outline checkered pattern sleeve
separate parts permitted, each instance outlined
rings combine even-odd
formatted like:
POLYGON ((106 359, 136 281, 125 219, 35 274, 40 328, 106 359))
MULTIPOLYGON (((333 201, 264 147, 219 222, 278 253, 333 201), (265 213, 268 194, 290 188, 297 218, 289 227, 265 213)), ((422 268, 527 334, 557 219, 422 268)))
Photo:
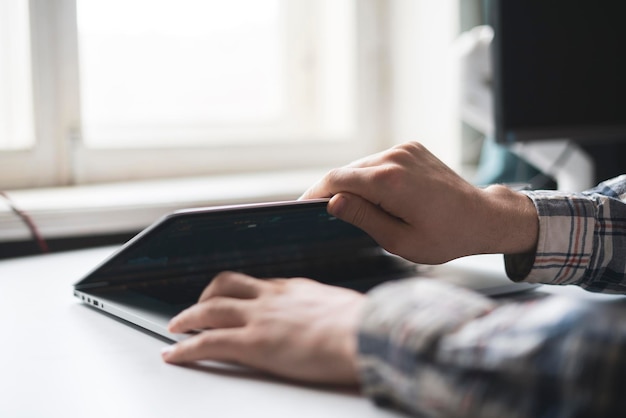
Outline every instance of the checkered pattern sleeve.
POLYGON ((537 249, 535 254, 505 256, 507 271, 512 279, 553 284, 576 284, 591 291, 611 293, 626 293, 626 176, 621 176, 600 184, 595 188, 585 192, 575 194, 550 191, 537 191, 525 192, 535 205, 539 215, 539 233, 537 249))
POLYGON ((423 417, 601 417, 626 416, 626 404, 622 394, 626 381, 626 306, 622 303, 603 304, 553 296, 534 301, 497 303, 481 295, 436 280, 423 279, 403 281, 381 285, 369 293, 359 331, 358 358, 363 392, 380 405, 399 408, 423 417))

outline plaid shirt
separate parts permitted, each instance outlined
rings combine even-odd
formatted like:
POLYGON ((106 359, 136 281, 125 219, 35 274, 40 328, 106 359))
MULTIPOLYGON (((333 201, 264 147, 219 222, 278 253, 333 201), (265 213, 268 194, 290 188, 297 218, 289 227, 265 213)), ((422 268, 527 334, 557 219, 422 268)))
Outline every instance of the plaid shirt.
MULTIPOLYGON (((399 407, 420 416, 483 417, 592 417, 626 416, 626 323, 626 300, 617 300, 610 303, 553 296, 527 301, 497 301, 470 291, 432 280, 409 280, 382 285, 370 292, 359 332, 359 360, 363 391, 378 403, 399 407)), ((537 208, 540 224, 536 253, 505 257, 507 272, 512 279, 551 284, 575 284, 592 291, 626 294, 626 176, 620 176, 586 192, 575 194, 537 191, 525 192, 537 208)))

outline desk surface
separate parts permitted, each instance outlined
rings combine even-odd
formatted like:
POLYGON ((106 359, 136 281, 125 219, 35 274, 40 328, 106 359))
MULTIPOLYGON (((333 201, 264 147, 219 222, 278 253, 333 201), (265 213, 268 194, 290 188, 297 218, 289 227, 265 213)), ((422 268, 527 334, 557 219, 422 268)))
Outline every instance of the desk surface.
MULTIPOLYGON (((397 413, 377 408, 355 390, 299 385, 250 371, 244 371, 208 364, 193 369, 165 364, 159 354, 165 342, 102 314, 74 299, 71 285, 112 252, 113 248, 96 249, 0 261, 0 325, 3 335, 0 351, 0 417, 142 416, 159 417, 209 416, 300 417, 398 417, 397 413)), ((436 272, 453 272, 459 269, 474 269, 480 274, 504 274, 500 257, 474 259, 442 267, 436 272)), ((570 289, 568 293, 581 294, 580 289, 570 289)))
POLYGON ((231 369, 217 365, 194 368, 187 368, 165 364, 161 359, 160 350, 166 343, 152 336, 132 328, 78 302, 72 295, 72 284, 112 252, 112 248, 104 248, 0 261, 0 325, 3 335, 0 351, 0 417, 84 417, 88 416, 179 417, 211 416, 216 417, 347 417, 397 417, 396 413, 378 408, 354 390, 299 385, 252 372, 231 369))

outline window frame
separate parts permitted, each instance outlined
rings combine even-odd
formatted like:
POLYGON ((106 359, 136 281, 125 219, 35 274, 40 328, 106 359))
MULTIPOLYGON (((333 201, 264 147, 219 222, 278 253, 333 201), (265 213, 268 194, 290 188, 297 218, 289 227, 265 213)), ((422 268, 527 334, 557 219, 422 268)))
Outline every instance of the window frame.
POLYGON ((335 166, 386 147, 392 143, 389 122, 389 53, 387 20, 389 3, 384 0, 357 0, 356 5, 356 129, 353 137, 330 141, 314 137, 304 138, 294 144, 268 140, 257 145, 242 144, 225 147, 202 147, 196 146, 117 149, 92 149, 85 147, 81 140, 78 47, 75 0, 30 0, 32 70, 36 144, 31 150, 0 151, 0 189, 40 187, 171 177, 191 176, 286 169, 335 166))

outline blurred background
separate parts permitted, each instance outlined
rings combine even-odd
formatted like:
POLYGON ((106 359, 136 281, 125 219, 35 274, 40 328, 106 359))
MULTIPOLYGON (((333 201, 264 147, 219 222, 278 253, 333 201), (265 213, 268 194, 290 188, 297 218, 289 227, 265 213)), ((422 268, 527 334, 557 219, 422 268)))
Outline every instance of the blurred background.
POLYGON ((426 1, 290 0, 176 1, 6 0, 0 1, 0 186, 5 190, 234 172, 334 166, 408 139, 420 139, 451 165, 460 164, 459 129, 453 111, 450 45, 468 22, 461 25, 461 14, 472 20, 481 12, 477 2, 448 0, 434 4, 426 1))
MULTIPOLYGON (((489 0, 78 0, 0 0, 0 258, 95 245, 120 244, 171 210, 189 207, 293 199, 331 168, 408 140, 418 140, 449 165, 474 184, 535 180, 541 171, 491 139, 494 129, 489 47, 493 34, 488 25, 489 0)), ((554 187, 551 177, 542 175, 541 187, 554 187)), ((558 151, 546 164, 549 169, 564 151, 558 151)))
POLYGON ((0 257, 21 254, 33 248, 32 233, 16 210, 26 213, 52 248, 80 247, 91 241, 104 242, 123 240, 170 210, 183 207, 295 198, 328 169, 407 140, 420 140, 449 165, 471 174, 478 157, 476 143, 481 136, 472 131, 463 141, 463 127, 456 110, 453 43, 461 31, 481 22, 481 7, 478 1, 358 0, 110 0, 0 0, 0 191, 0 257))

